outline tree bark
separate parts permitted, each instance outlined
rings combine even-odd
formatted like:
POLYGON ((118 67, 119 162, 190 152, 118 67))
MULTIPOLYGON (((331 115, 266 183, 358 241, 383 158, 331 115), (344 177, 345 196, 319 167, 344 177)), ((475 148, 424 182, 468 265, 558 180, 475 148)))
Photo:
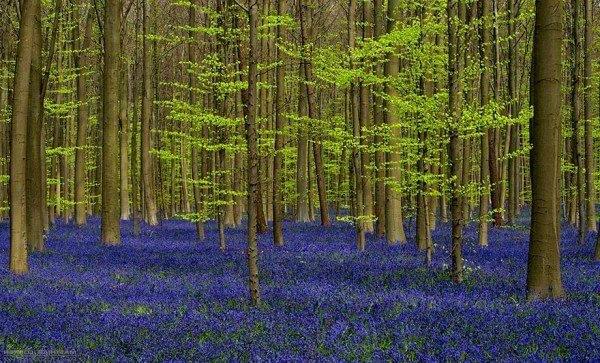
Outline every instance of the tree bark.
POLYGON ((450 136, 449 151, 451 201, 450 202, 452 225, 452 264, 451 268, 452 278, 455 283, 461 283, 463 279, 463 261, 462 257, 463 221, 461 182, 460 183, 461 171, 460 164, 461 152, 459 138, 459 125, 461 117, 461 110, 462 90, 460 86, 460 82, 463 72, 460 57, 461 53, 460 48, 461 43, 459 30, 465 15, 464 4, 459 1, 448 0, 447 12, 448 24, 448 79, 449 101, 448 107, 451 123, 449 132, 450 136))
MULTIPOLYGON (((316 111, 315 90, 312 83, 313 79, 313 75, 312 62, 310 58, 311 53, 307 49, 309 34, 307 27, 311 22, 311 17, 306 5, 301 2, 300 8, 301 43, 303 50, 303 64, 305 80, 305 90, 307 98, 307 105, 308 117, 313 121, 316 117, 316 111)), ((326 194, 325 179, 325 175, 323 162, 321 144, 319 140, 315 140, 312 147, 318 195, 319 201, 321 226, 330 226, 330 221, 326 194)))
POLYGON ((561 99, 560 94, 562 31, 563 8, 560 0, 536 0, 536 9, 531 78, 531 98, 534 115, 531 121, 530 134, 531 147, 530 156, 530 168, 532 188, 532 209, 530 242, 528 258, 527 287, 527 296, 528 300, 564 297, 564 292, 561 279, 559 240, 560 236, 558 187, 559 181, 561 99))
MULTIPOLYGON (((402 135, 400 127, 400 120, 396 110, 393 104, 393 99, 399 96, 397 91, 394 86, 390 83, 390 79, 398 76, 400 64, 398 56, 395 52, 389 55, 389 59, 385 65, 385 74, 388 79, 386 86, 386 92, 388 99, 386 103, 386 122, 391 131, 390 150, 386 154, 386 164, 387 162, 386 175, 387 179, 385 192, 386 198, 386 237, 388 244, 406 243, 406 237, 403 224, 402 207, 402 194, 400 190, 401 176, 401 160, 399 140, 402 135)), ((387 17, 387 32, 390 33, 394 31, 397 23, 402 17, 398 8, 398 0, 388 0, 387 17)))
POLYGON ((22 4, 17 55, 13 88, 13 100, 11 120, 10 169, 10 250, 9 267, 11 272, 15 274, 24 274, 28 272, 27 244, 26 180, 26 153, 27 123, 28 117, 31 65, 34 44, 36 22, 41 21, 39 17, 40 0, 24 0, 22 4))
POLYGON ((152 65, 152 61, 150 49, 149 30, 149 9, 148 0, 143 0, 143 31, 142 82, 142 89, 141 128, 141 172, 146 221, 149 225, 154 226, 158 224, 155 193, 154 174, 152 159, 150 152, 152 139, 151 134, 152 108, 152 83, 151 79, 152 65))
POLYGON ((27 174, 26 179, 27 243, 30 251, 44 251, 43 226, 43 213, 45 213, 42 196, 45 192, 45 188, 42 184, 42 157, 41 153, 43 114, 41 94, 42 80, 42 58, 41 9, 39 5, 36 9, 34 31, 34 35, 29 84, 29 112, 27 120, 27 174))
POLYGON ((593 132, 591 123, 592 115, 591 97, 592 91, 591 83, 592 81, 592 57, 593 35, 592 33, 593 9, 591 0, 584 0, 585 21, 584 36, 584 86, 584 124, 585 146, 585 180, 586 190, 585 194, 586 200, 586 206, 587 226, 589 231, 597 232, 596 215, 596 210, 595 206, 596 200, 593 174, 595 165, 594 158, 593 132))
MULTIPOLYGON (((385 235, 385 223, 386 225, 385 204, 386 199, 385 190, 385 154, 381 146, 384 141, 380 131, 375 134, 374 142, 378 147, 375 153, 375 173, 376 177, 375 184, 375 214, 376 220, 375 231, 377 235, 381 237, 385 235)), ((382 0, 373 0, 373 18, 374 38, 379 39, 385 32, 385 13, 382 0)), ((385 100, 375 93, 374 97, 373 108, 374 122, 376 126, 380 126, 384 124, 385 113, 383 109, 385 100)), ((383 77, 383 68, 379 63, 375 67, 375 74, 379 77, 383 77)), ((382 93, 384 90, 382 86, 374 85, 375 88, 378 93, 382 93)))
POLYGON ((578 30, 580 0, 571 0, 572 17, 571 30, 571 41, 572 39, 571 52, 572 59, 571 68, 571 91, 570 96, 572 136, 571 137, 571 159, 575 167, 575 173, 574 178, 576 183, 575 194, 575 202, 577 206, 578 228, 578 242, 583 245, 587 231, 585 213, 586 204, 585 199, 584 172, 579 133, 580 101, 580 42, 578 30))
MULTIPOLYGON (((89 64, 89 59, 86 53, 90 47, 93 16, 91 11, 89 11, 84 22, 84 27, 83 38, 79 40, 79 51, 74 54, 75 67, 78 69, 76 83, 77 101, 77 129, 75 159, 75 194, 74 198, 75 204, 75 223, 79 226, 86 224, 86 211, 88 202, 86 196, 86 150, 88 127, 88 112, 86 78, 85 73, 89 64)), ((74 28, 78 34, 77 38, 81 37, 78 24, 74 28)))
MULTIPOLYGON (((283 194, 281 189, 283 180, 283 159, 282 154, 284 143, 283 135, 284 119, 283 113, 285 110, 284 104, 285 100, 285 66, 283 63, 283 53, 277 46, 275 50, 277 66, 276 73, 276 89, 275 112, 275 153, 273 163, 273 234, 274 244, 282 247, 284 243, 282 223, 283 225, 283 194)), ((285 0, 277 0, 277 16, 283 16, 284 12, 285 0)), ((276 38, 278 42, 283 42, 283 28, 279 21, 276 30, 276 38)))
POLYGON ((247 251, 247 258, 249 274, 249 285, 251 304, 257 306, 260 302, 257 235, 257 218, 255 206, 257 204, 259 175, 257 150, 258 150, 257 140, 256 123, 257 82, 258 78, 257 74, 258 30, 258 18, 259 10, 257 1, 253 1, 249 6, 248 12, 249 22, 248 76, 248 87, 244 94, 245 127, 246 131, 247 151, 247 185, 248 201, 247 216, 248 220, 247 235, 248 244, 247 251))
POLYGON ((103 101, 102 168, 102 224, 101 233, 102 242, 107 245, 116 245, 121 243, 120 228, 119 173, 119 135, 118 131, 119 125, 119 69, 121 4, 119 0, 107 0, 104 18, 104 61, 103 84, 103 101))
MULTIPOLYGON (((479 45, 481 68, 482 68, 480 82, 480 102, 483 117, 490 101, 490 89, 491 81, 490 77, 491 61, 491 39, 489 31, 491 21, 490 0, 479 0, 479 18, 482 23, 480 26, 480 47, 479 45)), ((479 227, 479 245, 484 246, 488 246, 488 237, 489 225, 488 221, 489 215, 490 187, 489 158, 490 158, 489 145, 489 133, 488 129, 483 129, 481 138, 480 177, 481 189, 480 204, 479 227)))

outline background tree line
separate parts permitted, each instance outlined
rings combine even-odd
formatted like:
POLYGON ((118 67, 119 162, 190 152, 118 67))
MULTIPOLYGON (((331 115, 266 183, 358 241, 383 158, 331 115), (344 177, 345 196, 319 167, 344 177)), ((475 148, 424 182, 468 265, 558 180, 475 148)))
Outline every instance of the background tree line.
MULTIPOLYGON (((452 277, 459 284, 462 280, 462 227, 469 222, 479 223, 479 245, 488 246, 488 229, 517 224, 521 209, 532 204, 532 234, 529 289, 531 296, 561 295, 558 239, 561 219, 578 228, 581 244, 596 227, 597 182, 595 142, 600 81, 594 70, 598 67, 594 11, 600 6, 591 0, 445 0, 423 1, 388 0, 344 1, 312 0, 4 0, 0 9, 0 91, 2 175, 0 190, 3 217, 11 221, 11 271, 27 273, 27 252, 44 251, 44 235, 59 218, 82 226, 90 214, 102 215, 102 244, 119 245, 122 232, 139 235, 141 220, 152 226, 167 218, 184 218, 195 224, 198 240, 203 240, 206 220, 218 221, 220 248, 227 249, 226 229, 239 227, 247 216, 251 299, 259 301, 257 234, 272 231, 274 244, 283 245, 283 220, 318 221, 326 228, 335 219, 354 224, 358 250, 368 249, 366 234, 385 236, 389 244, 406 243, 405 220, 416 220, 415 240, 428 264, 436 248, 430 232, 439 221, 452 223, 452 277), (133 220, 133 231, 121 232, 119 220, 133 220)), ((594 258, 600 259, 599 243, 594 258)))

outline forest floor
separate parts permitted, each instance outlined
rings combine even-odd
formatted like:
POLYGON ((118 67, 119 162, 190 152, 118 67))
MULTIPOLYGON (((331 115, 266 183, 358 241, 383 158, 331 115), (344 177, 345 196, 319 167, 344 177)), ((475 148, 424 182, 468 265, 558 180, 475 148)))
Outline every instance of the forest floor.
POLYGON ((432 268, 424 267, 424 256, 414 248, 414 228, 408 228, 409 244, 390 247, 381 239, 369 236, 366 253, 357 253, 354 244, 354 229, 340 222, 327 229, 314 224, 285 223, 285 248, 273 247, 270 234, 260 236, 260 273, 263 304, 256 310, 248 306, 244 230, 227 230, 228 248, 223 254, 218 248, 216 225, 208 224, 206 241, 197 243, 193 225, 180 221, 165 221, 156 228, 143 227, 141 238, 132 238, 130 222, 122 223, 123 246, 105 247, 99 244, 100 222, 94 218, 83 228, 60 224, 49 233, 46 253, 30 256, 30 274, 19 278, 8 273, 8 223, 0 224, 0 359, 25 357, 45 361, 50 356, 58 359, 161 360, 322 360, 513 360, 600 360, 600 264, 592 262, 594 234, 585 246, 576 245, 575 230, 563 230, 563 279, 569 299, 548 303, 528 303, 524 302, 528 231, 526 227, 490 229, 490 246, 484 250, 476 245, 476 225, 466 228, 464 253, 467 269, 464 284, 457 286, 450 281, 447 269, 449 261, 449 227, 441 224, 433 234, 436 246, 432 268))

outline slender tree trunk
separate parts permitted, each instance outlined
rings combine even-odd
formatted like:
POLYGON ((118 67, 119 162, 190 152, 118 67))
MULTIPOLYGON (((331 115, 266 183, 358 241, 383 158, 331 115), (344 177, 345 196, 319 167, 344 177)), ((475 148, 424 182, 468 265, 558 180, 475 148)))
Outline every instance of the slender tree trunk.
MULTIPOLYGON (((301 4, 300 13, 301 37, 301 42, 303 49, 303 65, 306 84, 305 85, 305 90, 307 97, 307 105, 308 117, 312 120, 316 118, 316 110, 315 91, 313 83, 313 75, 312 62, 310 58, 311 53, 306 50, 309 38, 308 25, 312 23, 310 12, 307 8, 306 4, 301 4)), ((325 176, 321 145, 320 140, 315 140, 312 147, 315 166, 316 181, 319 200, 321 226, 330 226, 330 222, 327 202, 325 182, 325 176)))
MULTIPOLYGON (((480 26, 480 46, 479 46, 482 71, 480 81, 480 99, 482 115, 485 115, 486 107, 489 107, 490 97, 490 83, 491 58, 492 54, 491 49, 491 39, 489 31, 491 21, 490 0, 479 0, 479 16, 482 23, 480 26)), ((489 147, 489 134, 488 130, 484 129, 481 138, 481 157, 480 180, 481 186, 479 226, 479 244, 482 246, 488 246, 488 235, 489 225, 488 220, 489 216, 490 184, 489 161, 490 156, 489 147)))
POLYGON ((591 123, 592 115, 591 97, 592 91, 591 85, 592 77, 592 48, 593 44, 592 23, 593 19, 592 15, 593 11, 592 0, 584 0, 585 18, 584 43, 584 102, 584 114, 585 154, 585 164, 586 206, 587 224, 589 231, 597 232, 595 204, 596 200, 593 174, 595 165, 594 158, 593 131, 591 123))
MULTIPOLYGON (((489 168, 491 188, 490 192, 491 196, 492 213, 494 226, 498 227, 503 224, 501 198, 501 189, 503 186, 501 175, 499 159, 499 128, 491 128, 488 133, 489 149, 489 168)), ((493 22, 492 34, 493 42, 492 52, 493 60, 493 98, 498 103, 500 95, 499 89, 500 81, 500 56, 498 26, 498 0, 492 0, 493 22)), ((494 117, 497 118, 497 112, 494 110, 494 117)))
MULTIPOLYGON (((375 173, 376 177, 375 182, 375 211, 376 222, 375 231, 378 236, 385 236, 385 202, 386 198, 385 191, 385 153, 380 146, 375 153, 375 173)), ((385 33, 385 11, 382 0, 373 0, 373 18, 374 38, 378 39, 385 33)), ((385 115, 383 110, 384 100, 378 94, 374 95, 373 110, 375 125, 380 127, 384 122, 385 115)), ((381 145, 385 142, 381 134, 377 132, 374 139, 375 145, 381 145)), ((379 63, 375 67, 375 74, 380 77, 383 77, 383 68, 379 63)), ((382 93, 384 90, 382 86, 374 85, 376 92, 382 93)))
POLYGON ((558 190, 560 170, 559 156, 561 131, 560 121, 561 115, 561 99, 560 94, 562 31, 563 8, 561 0, 537 0, 531 74, 531 97, 534 115, 531 121, 530 136, 532 147, 530 153, 530 167, 532 187, 532 210, 530 242, 528 260, 527 285, 527 300, 554 298, 565 296, 561 280, 559 239, 560 235, 558 190))
MULTIPOLYGON (((204 240, 205 236, 204 223, 203 219, 202 192, 201 186, 198 183, 200 176, 200 161, 204 162, 201 152, 194 147, 193 146, 191 151, 192 173, 192 178, 194 181, 193 190, 195 205, 195 211, 198 215, 198 219, 196 222, 196 236, 198 240, 204 240)), ((196 76, 192 73, 188 71, 189 104, 193 107, 196 103, 196 93, 195 95, 196 76)), ((188 25, 191 29, 196 26, 196 0, 192 0, 188 12, 188 25)), ((196 55, 195 42, 190 42, 188 45, 188 60, 191 65, 196 64, 196 55)), ((187 33, 190 39, 195 39, 195 33, 191 30, 187 33)))
MULTIPOLYGON (((296 190, 297 194, 296 219, 299 222, 310 222, 308 198, 309 200, 308 181, 308 138, 307 131, 301 127, 298 133, 297 161, 296 170, 296 190)), ((299 117, 307 116, 307 100, 302 83, 299 83, 298 104, 298 111, 299 117)), ((305 78, 304 66, 302 64, 299 71, 300 77, 305 78)))
MULTIPOLYGON (((352 210, 355 220, 356 238, 357 250, 364 251, 366 247, 364 215, 365 214, 364 201, 363 166, 360 149, 358 145, 354 144, 352 150, 350 170, 352 190, 352 210)), ((360 139, 361 134, 360 125, 360 87, 357 81, 353 81, 350 86, 350 100, 352 127, 352 134, 355 141, 360 139)), ((357 4, 356 0, 350 0, 349 5, 348 28, 349 49, 351 53, 355 49, 356 41, 356 18, 357 4)))
MULTIPOLYGON (((285 97, 285 65, 282 63, 283 59, 283 53, 277 46, 276 51, 276 60, 278 64, 276 71, 276 89, 275 112, 275 152, 273 169, 273 237, 275 245, 280 246, 284 244, 282 223, 283 221, 283 194, 281 190, 283 179, 283 163, 282 150, 284 145, 283 134, 284 121, 283 117, 285 97)), ((285 0, 277 0, 277 16, 283 16, 284 12, 285 0)), ((278 42, 283 42, 283 30, 282 26, 279 22, 276 29, 276 37, 278 42)))
MULTIPOLYGON (((9 58, 10 49, 8 48, 11 46, 8 29, 8 22, 4 21, 5 17, 0 17, 0 63, 4 65, 0 67, 0 114, 4 113, 9 102, 8 98, 9 90, 8 92, 9 86, 8 72, 5 61, 9 58)), ((10 152, 8 149, 10 142, 10 137, 8 129, 10 126, 3 122, 0 126, 0 157, 4 158, 4 160, 9 160, 10 152)), ((0 206, 5 207, 9 205, 7 186, 2 183, 0 186, 0 206)), ((9 172, 5 161, 0 164, 0 173, 8 176, 9 172)), ((0 212, 0 220, 4 220, 7 216, 6 209, 3 208, 0 212)))
POLYGON ((463 268, 462 249, 463 219, 461 187, 460 181, 461 171, 459 161, 461 157, 459 137, 459 132, 458 128, 461 116, 461 92, 460 82, 463 72, 460 57, 460 27, 465 14, 464 4, 459 1, 448 0, 447 12, 448 22, 448 63, 449 65, 448 76, 449 103, 448 107, 451 121, 450 130, 449 158, 451 183, 450 187, 451 193, 452 245, 452 265, 451 270, 453 281, 457 283, 461 283, 463 279, 463 268))
POLYGON ((152 93, 151 71, 152 73, 152 61, 150 49, 149 30, 149 7, 148 0, 143 0, 143 29, 142 84, 141 132, 141 172, 146 220, 149 225, 154 226, 158 224, 156 205, 153 164, 150 153, 151 145, 152 93))
POLYGON ((128 100, 128 70, 126 62, 120 62, 121 71, 120 69, 121 80, 119 92, 120 98, 119 107, 120 133, 120 171, 121 175, 120 192, 121 220, 129 220, 130 216, 129 197, 129 159, 128 155, 129 145, 129 130, 128 107, 127 98, 128 100))
POLYGON ((579 100, 580 90, 580 42, 578 30, 580 0, 571 0, 571 7, 572 13, 571 36, 573 42, 571 48, 572 59, 571 70, 571 91, 570 96, 572 133, 571 140, 571 146, 572 160, 575 166, 575 178, 576 182, 575 195, 575 202, 577 206, 578 226, 578 242, 583 245, 587 231, 585 215, 585 210, 586 206, 585 201, 584 176, 583 163, 580 144, 579 131, 580 104, 579 100))
POLYGON ((107 0, 104 21, 104 42, 103 107, 102 167, 102 242, 107 245, 115 245, 121 243, 120 230, 119 171, 119 137, 118 133, 119 123, 119 78, 120 29, 121 7, 120 0, 107 0))
POLYGON ((255 205, 257 204, 259 171, 258 167, 256 118, 257 88, 257 65, 258 61, 257 57, 258 49, 258 2, 252 1, 249 5, 249 38, 248 61, 248 87, 244 94, 244 104, 247 147, 247 178, 248 198, 247 207, 248 228, 247 237, 248 241, 247 256, 249 275, 249 284, 250 296, 252 305, 257 306, 260 302, 257 235, 257 218, 255 205))
MULTIPOLYGON (((427 201, 427 189, 426 176, 427 170, 426 166, 427 148, 427 133, 424 121, 424 113, 418 116, 417 134, 418 140, 418 150, 417 171, 418 175, 417 196, 417 201, 416 205, 417 209, 416 224, 416 243, 418 248, 422 251, 426 251, 426 261, 427 265, 431 265, 431 247, 429 221, 427 201)), ((426 76, 424 73, 419 76, 419 94, 425 99, 432 97, 431 84, 426 81, 426 76)), ((419 19, 421 27, 423 28, 425 17, 425 4, 419 5, 419 19)), ((425 39, 424 32, 421 32, 419 42, 421 48, 425 48, 425 39)))
MULTIPOLYGON (((518 208, 519 202, 518 198, 519 190, 518 185, 519 173, 518 163, 519 165, 519 157, 514 154, 519 150, 520 125, 511 125, 510 130, 508 169, 508 196, 507 217, 509 224, 514 224, 518 214, 518 208)), ((511 118, 515 119, 519 116, 518 93, 518 74, 517 47, 516 36, 511 36, 508 41, 508 67, 507 72, 509 105, 511 118)), ((507 28, 508 34, 516 34, 516 26, 517 16, 515 8, 515 0, 508 0, 508 14, 509 20, 507 23, 507 28)))
MULTIPOLYGON (((359 115, 360 125, 360 140, 363 152, 360 152, 361 160, 361 177, 364 213, 367 217, 364 222, 365 232, 371 233, 374 232, 374 225, 372 217, 374 213, 373 206, 373 196, 371 175, 370 168, 370 156, 367 147, 372 144, 373 140, 367 131, 372 130, 371 123, 372 111, 371 106, 371 91, 370 87, 366 85, 364 79, 359 82, 359 89, 360 111, 359 115)), ((363 42, 372 37, 372 31, 370 28, 372 11, 369 11, 371 6, 371 1, 364 1, 362 4, 362 16, 361 20, 362 36, 363 42)))
MULTIPOLYGON (((385 193, 386 197, 386 239, 389 244, 406 243, 406 237, 403 224, 402 207, 402 195, 399 184, 401 184, 401 168, 400 139, 401 135, 400 120, 392 101, 387 101, 386 106, 386 121, 391 130, 390 150, 386 154, 386 174, 387 180, 385 193)), ((402 16, 398 7, 398 0, 388 0, 387 19, 387 32, 391 33, 402 16)), ((387 62, 385 66, 385 74, 388 79, 392 79, 398 76, 400 64, 397 54, 390 54, 387 62)), ((387 96, 391 99, 399 96, 397 89, 388 81, 386 88, 387 96)))
MULTIPOLYGON (((88 112, 86 78, 85 73, 89 64, 88 57, 86 53, 90 47, 93 16, 92 11, 88 11, 84 24, 85 28, 83 34, 83 38, 79 40, 79 52, 74 53, 75 61, 75 66, 78 70, 77 75, 76 86, 77 98, 78 102, 77 109, 77 129, 75 159, 75 173, 74 177, 75 195, 75 223, 79 226, 86 224, 86 208, 88 202, 86 196, 86 150, 88 127, 88 112)), ((75 25, 75 28, 79 39, 79 27, 75 25)))

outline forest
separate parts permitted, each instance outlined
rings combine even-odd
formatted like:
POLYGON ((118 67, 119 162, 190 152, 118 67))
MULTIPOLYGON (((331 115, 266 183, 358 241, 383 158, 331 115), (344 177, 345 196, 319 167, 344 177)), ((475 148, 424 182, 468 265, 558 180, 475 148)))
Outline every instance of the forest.
POLYGON ((600 361, 600 236, 598 230, 600 114, 600 2, 596 0, 0 0, 0 361, 600 361))

